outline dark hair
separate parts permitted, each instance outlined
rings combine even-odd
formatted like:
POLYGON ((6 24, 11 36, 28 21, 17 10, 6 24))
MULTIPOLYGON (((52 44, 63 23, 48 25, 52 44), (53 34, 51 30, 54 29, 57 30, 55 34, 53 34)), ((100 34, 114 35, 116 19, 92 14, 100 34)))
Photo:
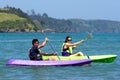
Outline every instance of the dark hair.
POLYGON ((69 36, 67 36, 65 40, 66 43, 68 40, 68 38, 72 38, 69 36))
POLYGON ((34 45, 35 42, 39 40, 37 39, 33 39, 32 41, 32 45, 34 45))

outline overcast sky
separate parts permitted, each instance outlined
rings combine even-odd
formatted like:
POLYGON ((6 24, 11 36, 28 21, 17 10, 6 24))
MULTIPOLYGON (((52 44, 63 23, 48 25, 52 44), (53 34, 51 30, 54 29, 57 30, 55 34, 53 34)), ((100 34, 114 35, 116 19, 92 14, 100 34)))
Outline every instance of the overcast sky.
POLYGON ((0 7, 2 8, 8 5, 9 6, 19 8, 23 10, 24 12, 31 11, 33 8, 36 13, 37 13, 44 14, 42 13, 47 13, 49 17, 52 17, 60 19, 78 18, 85 19, 100 19, 113 20, 120 21, 120 0, 0 0, 0 7))

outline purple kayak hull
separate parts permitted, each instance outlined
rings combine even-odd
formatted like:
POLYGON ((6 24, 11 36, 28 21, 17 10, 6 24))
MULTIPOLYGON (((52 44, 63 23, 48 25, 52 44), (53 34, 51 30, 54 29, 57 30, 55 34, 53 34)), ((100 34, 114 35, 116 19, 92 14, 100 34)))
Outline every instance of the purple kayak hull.
POLYGON ((68 60, 64 61, 66 60, 62 61, 64 60, 50 61, 36 61, 28 60, 24 60, 10 59, 12 60, 8 60, 6 63, 6 65, 11 65, 24 66, 81 66, 86 64, 90 64, 92 61, 90 59, 76 60, 68 60))

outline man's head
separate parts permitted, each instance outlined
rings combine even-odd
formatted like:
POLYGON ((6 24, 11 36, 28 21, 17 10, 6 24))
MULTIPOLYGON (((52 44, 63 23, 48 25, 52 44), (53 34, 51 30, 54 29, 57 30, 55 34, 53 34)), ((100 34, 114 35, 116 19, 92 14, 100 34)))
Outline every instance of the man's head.
POLYGON ((37 46, 39 45, 39 43, 38 39, 33 39, 32 41, 32 45, 37 46))

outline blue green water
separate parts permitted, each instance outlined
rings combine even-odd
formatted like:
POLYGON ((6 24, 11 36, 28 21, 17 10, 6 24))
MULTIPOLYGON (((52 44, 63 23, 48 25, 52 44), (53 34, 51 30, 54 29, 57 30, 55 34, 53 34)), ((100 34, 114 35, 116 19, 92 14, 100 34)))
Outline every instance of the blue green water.
MULTIPOLYGON (((39 67, 31 66, 9 66, 5 65, 6 61, 10 59, 29 59, 28 56, 28 49, 32 47, 31 40, 34 38, 38 38, 40 41, 41 43, 44 39, 44 36, 40 33, 0 33, 0 80, 119 80, 120 78, 120 57, 119 59, 120 53, 120 34, 118 33, 114 34, 110 33, 94 33, 92 39, 86 41, 75 49, 73 50, 76 51, 82 51, 84 54, 89 55, 93 55, 112 54, 117 54, 118 56, 114 62, 110 63, 92 63, 91 65, 87 66, 70 66, 64 67, 46 66, 39 67)), ((47 33, 46 35, 50 40, 50 42, 56 51, 61 55, 60 50, 62 43, 63 42, 64 42, 65 37, 69 35, 73 38, 72 41, 73 42, 78 41, 85 38, 88 35, 84 33, 47 33)), ((43 49, 41 49, 43 52, 54 53, 48 43, 43 49)))

